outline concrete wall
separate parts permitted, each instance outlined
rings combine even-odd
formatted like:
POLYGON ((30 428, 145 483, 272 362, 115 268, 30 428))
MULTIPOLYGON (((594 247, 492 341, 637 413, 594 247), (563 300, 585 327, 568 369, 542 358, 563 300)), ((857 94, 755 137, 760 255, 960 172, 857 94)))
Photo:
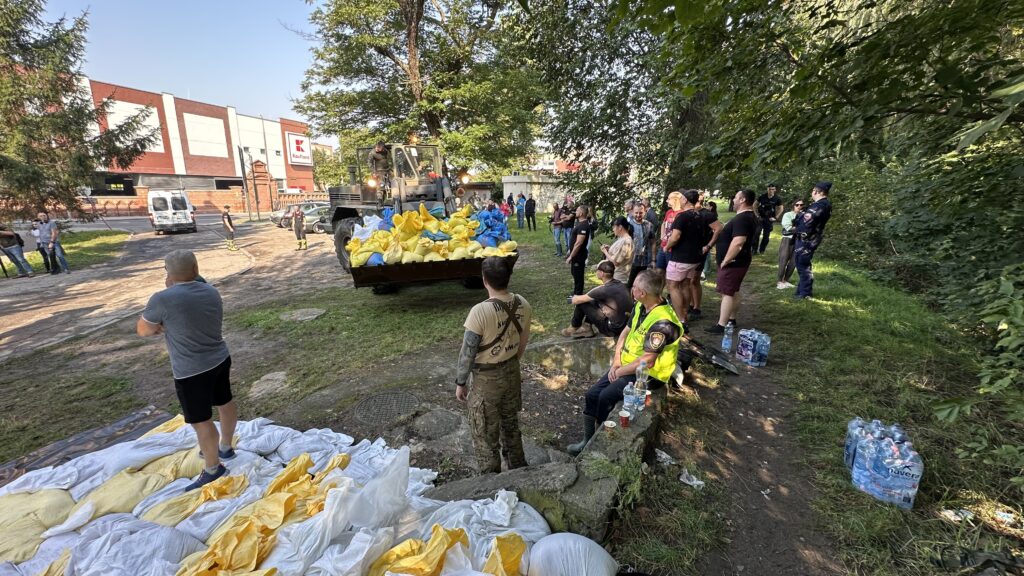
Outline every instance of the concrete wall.
POLYGON ((565 192, 558 187, 559 179, 551 176, 530 174, 530 175, 507 176, 501 177, 505 196, 511 195, 516 198, 521 192, 528 197, 532 194, 537 202, 537 211, 549 213, 553 211, 553 205, 556 201, 560 205, 564 202, 565 192))

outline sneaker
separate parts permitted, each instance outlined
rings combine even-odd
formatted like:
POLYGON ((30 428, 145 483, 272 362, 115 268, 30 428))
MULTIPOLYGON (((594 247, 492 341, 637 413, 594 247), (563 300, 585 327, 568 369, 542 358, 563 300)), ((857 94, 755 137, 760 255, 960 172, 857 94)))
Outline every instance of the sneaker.
POLYGON ((561 335, 565 337, 574 337, 576 333, 577 329, 571 326, 566 328, 561 331, 561 335))
POLYGON ((735 330, 736 326, 736 320, 734 319, 730 319, 727 323, 726 327, 732 326, 735 330))
MULTIPOLYGON (((226 450, 218 450, 218 455, 221 460, 228 460, 233 458, 237 455, 233 449, 234 448, 230 448, 226 450)), ((204 458, 202 451, 200 450, 197 455, 200 459, 204 458)))
POLYGON ((777 286, 775 287, 779 290, 782 290, 787 288, 786 283, 784 282, 777 282, 777 286))
POLYGON ((589 338, 594 337, 596 333, 593 328, 592 324, 586 324, 586 323, 578 329, 576 329, 573 335, 574 338, 589 338))
POLYGON ((199 488, 216 480, 223 476, 227 475, 228 469, 222 465, 218 465, 217 471, 212 474, 204 470, 197 479, 185 488, 186 492, 199 488))
POLYGON ((705 328, 704 332, 708 334, 724 334, 725 330, 725 327, 720 325, 716 323, 716 324, 705 328))
POLYGON ((702 317, 702 313, 700 309, 692 308, 689 312, 688 316, 688 320, 693 321, 700 320, 702 317))

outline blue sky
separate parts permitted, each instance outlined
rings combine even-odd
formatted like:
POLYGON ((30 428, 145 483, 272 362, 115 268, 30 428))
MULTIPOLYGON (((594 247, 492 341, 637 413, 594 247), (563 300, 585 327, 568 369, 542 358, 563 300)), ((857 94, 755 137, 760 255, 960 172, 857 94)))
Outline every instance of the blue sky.
POLYGON ((204 0, 151 1, 147 0, 48 0, 46 20, 52 20, 63 15, 76 16, 88 10, 89 31, 84 73, 92 79, 155 92, 168 92, 180 97, 218 105, 232 105, 243 114, 302 119, 292 108, 291 100, 301 95, 300 84, 310 60, 310 43, 284 27, 310 30, 307 18, 313 7, 302 0, 204 0))

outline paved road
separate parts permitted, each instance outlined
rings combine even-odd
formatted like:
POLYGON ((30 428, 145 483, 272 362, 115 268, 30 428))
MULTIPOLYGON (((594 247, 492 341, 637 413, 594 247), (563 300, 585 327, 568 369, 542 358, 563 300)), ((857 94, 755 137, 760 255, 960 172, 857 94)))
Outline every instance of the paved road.
MULTIPOLYGON (((101 230, 114 229, 140 233, 153 233, 153 228, 147 216, 112 217, 88 223, 72 222, 72 230, 101 230)), ((220 226, 220 214, 200 214, 196 216, 199 226, 220 226)), ((14 227, 25 236, 29 226, 28 222, 17 222, 14 227)), ((247 214, 233 214, 236 221, 247 218, 247 214)), ((270 217, 266 214, 262 214, 262 221, 267 222, 270 217)))
POLYGON ((230 252, 224 249, 218 226, 201 226, 197 234, 156 235, 151 232, 132 235, 121 257, 114 261, 76 271, 71 259, 72 273, 56 275, 40 274, 33 278, 0 282, 0 362, 29 353, 41 347, 63 341, 70 337, 84 335, 141 310, 152 293, 163 288, 164 275, 162 256, 174 249, 190 249, 196 253, 201 272, 208 281, 215 282, 253 266, 253 258, 244 252, 230 252))

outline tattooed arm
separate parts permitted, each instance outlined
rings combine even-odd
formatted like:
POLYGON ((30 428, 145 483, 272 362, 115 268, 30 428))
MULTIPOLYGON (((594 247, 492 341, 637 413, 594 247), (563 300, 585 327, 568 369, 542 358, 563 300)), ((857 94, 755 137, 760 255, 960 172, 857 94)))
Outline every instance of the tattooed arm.
POLYGON ((466 329, 464 336, 464 341, 460 353, 456 376, 456 383, 459 387, 465 385, 472 370, 473 364, 481 342, 482 336, 466 329))

